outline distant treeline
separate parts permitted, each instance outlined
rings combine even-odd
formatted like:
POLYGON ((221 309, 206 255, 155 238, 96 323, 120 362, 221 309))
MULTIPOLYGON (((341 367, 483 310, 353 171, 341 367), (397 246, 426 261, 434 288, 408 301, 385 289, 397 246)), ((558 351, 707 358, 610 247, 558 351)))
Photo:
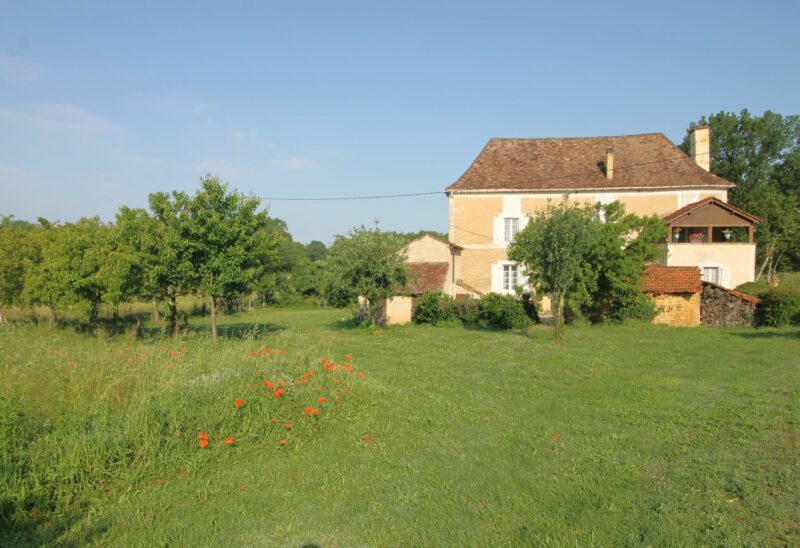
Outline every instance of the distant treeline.
MULTIPOLYGON (((330 277, 326 265, 329 249, 321 240, 304 244, 294 241, 284 221, 269 216, 256 197, 230 190, 216 178, 208 176, 201 179, 198 191, 192 196, 182 192, 149 194, 149 209, 120 208, 114 222, 104 223, 97 217, 81 219, 73 223, 54 223, 40 217, 37 223, 16 220, 11 216, 0 217, 0 323, 7 321, 4 307, 47 307, 50 325, 55 324, 61 312, 71 311, 90 323, 96 321, 102 304, 118 310, 120 303, 136 301, 153 302, 156 316, 156 305, 167 304, 171 329, 178 330, 177 298, 186 295, 197 295, 209 303, 214 335, 217 311, 245 301, 250 306, 281 305, 314 298, 320 304, 327 304, 326 282, 330 277)), ((396 234, 407 241, 425 232, 396 234)), ((343 304, 337 294, 336 304, 343 304)))

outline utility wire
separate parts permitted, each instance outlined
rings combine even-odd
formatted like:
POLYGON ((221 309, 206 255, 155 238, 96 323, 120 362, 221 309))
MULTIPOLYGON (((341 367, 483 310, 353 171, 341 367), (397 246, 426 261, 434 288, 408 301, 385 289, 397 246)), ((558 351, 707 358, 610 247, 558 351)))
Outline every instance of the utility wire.
MULTIPOLYGON (((446 194, 445 190, 429 192, 363 196, 337 197, 266 197, 255 196, 262 201, 346 201, 399 198, 431 195, 446 194)), ((613 167, 615 172, 627 169, 673 161, 684 160, 690 157, 686 155, 667 158, 634 164, 622 165, 613 167)), ((532 184, 558 180, 584 175, 596 174, 596 170, 584 170, 557 176, 535 179, 527 182, 532 184)), ((697 154, 695 156, 710 154, 710 152, 697 154)), ((539 189, 542 190, 558 190, 556 189, 539 189)))
POLYGON ((289 197, 257 197, 263 201, 333 201, 356 200, 382 199, 389 198, 395 198, 419 196, 439 194, 444 194, 444 191, 437 191, 435 192, 409 193, 405 194, 382 195, 343 197, 323 197, 311 198, 289 197))

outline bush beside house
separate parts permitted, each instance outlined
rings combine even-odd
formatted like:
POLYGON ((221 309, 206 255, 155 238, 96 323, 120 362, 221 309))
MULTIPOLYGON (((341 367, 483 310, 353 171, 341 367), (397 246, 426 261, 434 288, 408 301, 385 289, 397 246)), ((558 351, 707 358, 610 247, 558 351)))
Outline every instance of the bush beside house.
POLYGON ((761 302, 756 310, 757 324, 761 326, 777 327, 800 324, 800 290, 783 288, 773 288, 761 295, 761 302))
MULTIPOLYGON (((530 316, 523 301, 513 296, 491 293, 478 300, 466 300, 456 301, 451 297, 440 292, 425 292, 418 299, 413 317, 414 323, 427 323, 436 325, 457 320, 468 325, 479 325, 483 327, 499 329, 513 329, 525 327, 533 322, 535 318, 530 316)), ((535 312, 535 306, 528 307, 535 312)))

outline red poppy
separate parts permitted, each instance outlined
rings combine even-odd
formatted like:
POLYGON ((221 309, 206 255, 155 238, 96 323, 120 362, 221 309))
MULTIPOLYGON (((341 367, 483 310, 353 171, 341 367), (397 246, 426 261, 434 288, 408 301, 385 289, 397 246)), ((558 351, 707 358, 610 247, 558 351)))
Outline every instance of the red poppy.
POLYGON ((203 431, 202 431, 198 434, 197 438, 203 440, 207 440, 208 438, 208 434, 203 431))
POLYGON ((309 406, 308 406, 304 409, 304 413, 307 414, 311 414, 312 412, 312 408, 309 406))
POLYGON ((311 412, 312 415, 319 415, 320 413, 319 409, 314 408, 311 412))
POLYGON ((340 401, 340 397, 338 396, 335 397, 335 402, 339 403, 338 402, 340 401))
POLYGON ((267 379, 266 378, 263 382, 263 386, 268 387, 266 388, 271 388, 273 387, 273 383, 267 379))
POLYGON ((324 397, 320 397, 319 400, 320 403, 322 404, 326 403, 326 398, 324 397))
POLYGON ((241 399, 237 399, 234 403, 234 405, 236 408, 240 408, 243 404, 243 400, 241 399))
POLYGON ((324 364, 328 361, 326 359, 322 358, 321 361, 322 364, 324 364))
POLYGON ((232 445, 234 442, 234 438, 232 437, 227 437, 226 439, 225 437, 224 443, 228 445, 232 445))
POLYGON ((78 364, 74 361, 70 361, 66 364, 69 366, 74 367, 78 366, 76 365, 78 364))
POLYGON ((296 379, 295 382, 296 385, 300 385, 301 384, 301 380, 300 379, 296 379))
POLYGON ((273 417, 271 420, 271 423, 274 424, 276 423, 276 418, 273 417))
POLYGON ((351 359, 351 355, 350 354, 346 354, 348 355, 345 355, 345 360, 349 360, 351 359))
POLYGON ((206 448, 209 444, 209 441, 206 439, 201 439, 199 442, 199 446, 202 448, 206 448))
POLYGON ((322 391, 322 387, 318 386, 317 385, 316 390, 317 392, 321 392, 322 391))
POLYGON ((281 439, 279 443, 281 446, 285 446, 286 444, 287 443, 285 439, 281 439))
POLYGON ((285 429, 287 430, 291 430, 292 428, 292 424, 287 422, 287 423, 284 424, 285 429))
POLYGON ((359 372, 358 375, 359 378, 361 379, 365 378, 365 374, 363 372, 359 372))
POLYGON ((285 395, 285 390, 281 388, 280 388, 274 392, 274 397, 276 398, 280 398, 284 393, 285 395))

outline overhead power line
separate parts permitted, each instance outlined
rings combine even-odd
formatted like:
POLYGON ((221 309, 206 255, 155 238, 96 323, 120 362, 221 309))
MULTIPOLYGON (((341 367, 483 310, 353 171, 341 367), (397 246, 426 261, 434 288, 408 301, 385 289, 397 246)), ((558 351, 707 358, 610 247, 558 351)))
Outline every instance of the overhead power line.
POLYGON ((297 197, 260 197, 258 198, 264 201, 334 201, 357 200, 384 199, 431 195, 440 194, 444 194, 444 191, 436 191, 434 192, 410 193, 403 194, 381 195, 363 196, 341 197, 313 197, 309 198, 297 197))
MULTIPOLYGON (((338 197, 264 197, 256 196, 263 201, 348 201, 401 198, 445 194, 445 191, 433 191, 431 192, 409 193, 380 195, 338 197)), ((662 163, 687 159, 687 155, 678 156, 634 164, 615 166, 614 171, 616 172, 628 169, 662 163)), ((588 175, 596 173, 595 169, 583 170, 566 174, 527 181, 532 184, 559 180, 584 175, 588 175)), ((705 155, 709 153, 701 153, 696 155, 705 155)), ((555 189, 540 189, 543 190, 557 190, 555 189)))

